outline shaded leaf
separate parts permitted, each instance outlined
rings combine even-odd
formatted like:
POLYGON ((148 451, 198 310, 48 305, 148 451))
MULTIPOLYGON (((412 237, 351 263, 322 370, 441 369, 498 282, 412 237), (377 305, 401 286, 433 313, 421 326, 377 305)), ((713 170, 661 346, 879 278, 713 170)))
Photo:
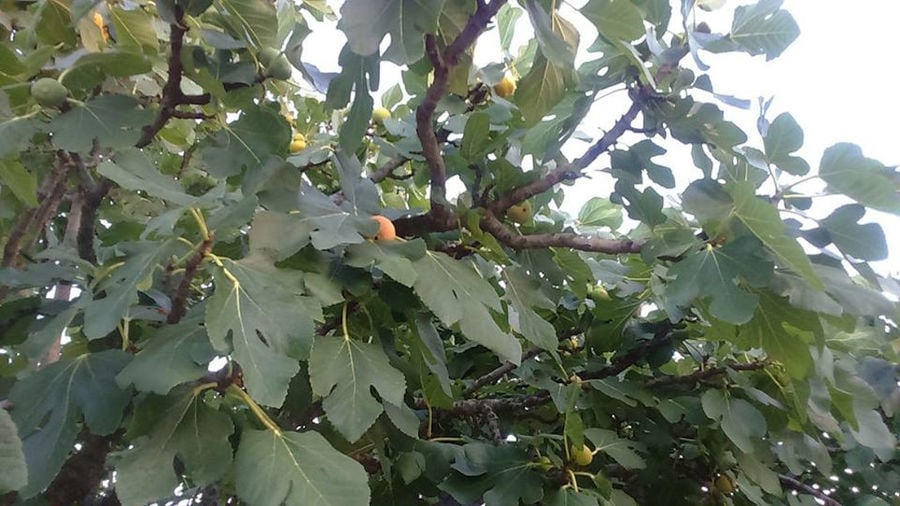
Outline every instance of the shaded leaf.
POLYGON ((399 65, 416 62, 424 55, 424 34, 437 32, 437 21, 442 9, 444 0, 348 0, 341 6, 341 16, 338 26, 346 35, 351 48, 358 54, 366 56, 376 53, 385 35, 391 34, 391 43, 385 52, 384 58, 399 65))
POLYGON ((900 180, 895 169, 888 168, 876 160, 864 157, 860 148, 854 144, 840 143, 826 149, 820 163, 819 174, 831 190, 841 193, 866 206, 900 215, 900 180))
MULTIPOLYGON (((198 152, 211 175, 217 177, 227 177, 239 174, 244 170, 256 170, 264 164, 270 156, 281 156, 286 153, 290 143, 291 131, 284 118, 269 108, 245 107, 237 120, 224 125, 220 131, 206 137, 201 143, 198 152)), ((249 3, 265 2, 261 0, 255 0, 249 3)))
POLYGON ((107 350, 64 359, 47 366, 16 383, 8 396, 15 405, 12 417, 19 429, 28 466, 28 485, 19 491, 23 498, 33 497, 48 486, 72 450, 82 417, 93 434, 104 435, 114 432, 121 422, 124 409, 132 395, 116 386, 115 376, 131 358, 128 354, 119 350, 107 350))
POLYGON ((0 409, 0 469, 4 469, 0 476, 0 494, 21 489, 28 483, 28 473, 25 456, 22 447, 22 443, 18 435, 17 427, 5 409, 0 409))
POLYGON ((857 222, 864 216, 866 211, 862 206, 851 204, 837 208, 826 218, 821 223, 823 228, 828 231, 830 239, 842 252, 857 259, 869 261, 882 260, 888 258, 888 249, 886 239, 881 226, 876 223, 861 224, 857 222))
POLYGON ((822 289, 823 285, 813 269, 808 257, 799 244, 795 239, 786 235, 785 225, 774 206, 756 196, 752 185, 745 183, 735 183, 728 188, 734 200, 734 216, 739 220, 776 255, 779 260, 786 266, 802 277, 815 288, 822 289))
POLYGON ((86 152, 91 151, 95 138, 103 148, 122 148, 131 146, 137 142, 142 132, 141 128, 152 121, 153 113, 149 110, 139 108, 139 103, 134 97, 121 95, 101 95, 86 102, 82 105, 77 105, 51 121, 50 128, 53 143, 57 148, 75 152, 86 152))
POLYGON ((640 444, 627 439, 619 438, 614 431, 595 428, 584 429, 584 436, 594 444, 595 448, 607 454, 627 469, 642 469, 646 467, 645 460, 634 450, 642 449, 640 444))
POLYGON ((232 448, 226 441, 235 429, 228 415, 212 408, 202 401, 200 396, 203 390, 197 387, 185 386, 175 389, 168 397, 150 396, 137 406, 134 416, 133 429, 129 431, 128 436, 132 443, 130 448, 116 457, 116 494, 124 504, 146 504, 171 495, 183 480, 182 474, 198 485, 211 483, 220 478, 230 469, 232 458, 232 448), (176 474, 173 464, 176 455, 183 466, 184 472, 176 474))
POLYGON ((503 332, 492 318, 490 310, 499 312, 501 308, 500 301, 493 288, 485 279, 481 277, 469 262, 456 260, 440 252, 427 252, 425 256, 413 263, 419 275, 414 285, 414 290, 434 314, 448 327, 458 323, 461 331, 468 338, 498 353, 502 359, 519 364, 521 357, 521 347, 518 341, 512 336, 503 332))
POLYGON ((269 431, 245 430, 242 434, 235 460, 236 487, 238 496, 249 504, 269 505, 290 504, 317 506, 364 506, 369 504, 370 496, 367 474, 359 463, 335 450, 321 435, 315 432, 286 432, 277 434, 269 431))
POLYGON ((370 393, 370 388, 374 388, 383 399, 396 406, 402 405, 406 386, 404 375, 389 365, 386 354, 377 346, 347 338, 335 337, 318 337, 315 342, 309 359, 310 383, 315 394, 324 397, 323 406, 330 422, 351 442, 358 440, 383 411, 383 406, 370 393))
POLYGON ((152 279, 162 262, 177 250, 179 244, 174 238, 161 242, 148 241, 129 243, 119 243, 118 248, 127 254, 122 265, 117 267, 98 285, 97 290, 105 292, 105 297, 92 300, 85 306, 83 332, 90 339, 101 339, 114 330, 122 318, 126 316, 131 306, 138 302, 138 294, 143 284, 152 279))
POLYGON ((546 295, 541 292, 539 281, 530 277, 523 271, 516 269, 507 269, 504 273, 504 279, 507 297, 518 315, 518 329, 526 339, 541 348, 553 352, 558 348, 558 341, 554 327, 547 321, 534 311, 534 308, 553 310, 557 307, 546 295))
POLYGON ((149 342, 136 354, 134 358, 118 375, 116 379, 119 385, 124 388, 132 384, 141 391, 165 395, 176 385, 199 378, 207 373, 207 366, 214 356, 214 351, 209 342, 203 322, 203 313, 199 310, 177 324, 162 327, 148 336, 149 342))
POLYGON ((666 294, 674 304, 686 308, 694 299, 710 297, 711 301, 710 310, 713 316, 730 323, 743 324, 750 320, 757 308, 758 296, 750 291, 749 287, 765 286, 771 276, 773 265, 760 256, 761 250, 760 243, 748 236, 731 242, 720 248, 709 246, 677 263, 669 269, 668 274, 675 279, 670 283, 666 294))
POLYGON ((299 370, 297 359, 308 358, 313 336, 313 319, 321 319, 320 309, 315 301, 304 294, 299 274, 265 265, 257 259, 249 258, 238 262, 225 259, 222 266, 216 269, 214 277, 216 288, 206 307, 206 328, 213 347, 220 353, 230 353, 241 366, 248 392, 259 403, 269 406, 280 406, 284 400, 290 380, 299 370))

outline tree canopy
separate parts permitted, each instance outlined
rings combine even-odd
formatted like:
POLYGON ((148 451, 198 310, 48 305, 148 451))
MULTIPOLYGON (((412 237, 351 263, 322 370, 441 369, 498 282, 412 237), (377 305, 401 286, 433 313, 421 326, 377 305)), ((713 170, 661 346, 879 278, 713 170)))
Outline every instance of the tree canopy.
POLYGON ((827 147, 818 160, 802 159, 803 131, 788 111, 774 116, 762 100, 755 132, 728 120, 730 110, 754 105, 716 91, 706 60, 712 52, 775 59, 800 35, 797 22, 776 0, 733 6, 733 21, 720 27, 708 16, 723 0, 590 0, 564 11, 556 0, 347 0, 334 12, 324 0, 1 1, 0 20, 0 495, 0 504, 142 504, 367 505, 890 504, 900 483, 897 282, 869 264, 889 257, 884 232, 868 212, 900 213, 899 173, 846 142, 827 147), (346 38, 344 47, 303 44, 312 33, 333 22, 346 38), (500 48, 493 63, 475 66, 472 51, 488 37, 500 48), (592 195, 574 216, 561 211, 573 188, 592 195), (309 62, 309 52, 332 54, 341 71, 327 73, 309 62), (397 65, 399 80, 378 94, 386 63, 397 65), (534 33, 521 48, 512 44, 523 26, 534 33))

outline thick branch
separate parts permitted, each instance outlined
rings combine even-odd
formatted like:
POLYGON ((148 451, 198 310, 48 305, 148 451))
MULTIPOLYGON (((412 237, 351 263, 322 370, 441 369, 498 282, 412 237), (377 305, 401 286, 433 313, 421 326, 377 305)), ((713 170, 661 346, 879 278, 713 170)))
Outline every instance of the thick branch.
POLYGON ((481 221, 481 228, 490 233, 502 243, 516 250, 555 247, 564 247, 584 251, 612 254, 627 253, 636 253, 640 251, 643 243, 625 239, 607 239, 594 236, 588 236, 571 233, 551 233, 527 235, 520 235, 511 230, 492 214, 491 210, 487 210, 481 221))
POLYGON ((446 170, 441 153, 441 147, 434 130, 433 117, 439 101, 447 94, 451 69, 458 64, 463 53, 473 44, 505 2, 505 0, 495 0, 489 3, 478 1, 476 11, 468 20, 466 25, 457 37, 442 53, 439 49, 435 36, 431 34, 425 36, 425 44, 426 52, 434 68, 432 83, 427 90, 424 101, 416 110, 416 125, 417 133, 423 148, 423 155, 430 170, 431 188, 431 208, 429 214, 435 222, 446 222, 451 218, 446 199, 446 170))
POLYGON ((784 475, 779 475, 779 481, 788 488, 795 491, 811 495, 819 500, 821 500, 825 506, 841 506, 840 502, 830 497, 820 490, 818 490, 794 478, 784 475))
POLYGON ((175 108, 183 97, 180 85, 183 71, 183 65, 181 59, 181 52, 187 28, 182 24, 184 12, 182 7, 175 6, 175 23, 170 24, 170 53, 168 63, 168 73, 167 80, 163 88, 161 104, 159 112, 153 123, 145 127, 142 135, 136 144, 137 148, 142 148, 150 144, 156 135, 172 116, 175 108))
POLYGON ((96 263, 96 255, 94 251, 94 247, 95 225, 97 217, 97 212, 103 201, 103 199, 112 187, 112 181, 104 177, 99 183, 92 185, 86 182, 82 185, 83 197, 83 202, 80 226, 77 235, 77 244, 79 257, 91 263, 96 263))

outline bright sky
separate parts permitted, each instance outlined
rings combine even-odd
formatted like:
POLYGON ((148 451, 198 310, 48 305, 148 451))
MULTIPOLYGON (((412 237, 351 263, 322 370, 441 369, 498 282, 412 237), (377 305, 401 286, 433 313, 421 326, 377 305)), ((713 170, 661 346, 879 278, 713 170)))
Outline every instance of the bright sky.
MULTIPOLYGON (((805 131, 805 144, 799 153, 816 170, 823 150, 838 142, 853 142, 861 147, 865 155, 889 165, 900 165, 900 128, 896 125, 900 114, 900 102, 894 97, 895 75, 892 60, 900 48, 894 25, 900 17, 900 0, 858 0, 851 2, 832 0, 785 0, 784 7, 796 18, 802 34, 780 57, 772 61, 736 53, 718 55, 702 52, 700 57, 712 67, 709 71, 716 92, 751 100, 754 104, 749 111, 720 104, 728 119, 740 125, 750 138, 749 145, 761 147, 762 141, 756 133, 757 97, 775 97, 768 115, 770 121, 782 112, 790 112, 805 131)), ((337 49, 343 42, 343 34, 326 29, 315 30, 306 43, 305 57, 325 71, 337 71, 337 49), (313 50, 321 47, 335 47, 334 51, 313 50)), ((882 273, 900 274, 900 233, 900 218, 870 211, 861 221, 881 223, 888 238, 891 260, 872 264, 882 273)), ((627 97, 621 92, 597 103, 583 125, 588 132, 597 136, 628 108, 627 97)), ((592 182, 568 193, 563 210, 574 215, 585 201, 595 195, 607 196, 610 180, 595 173, 592 182)), ((596 30, 571 7, 584 5, 587 0, 571 0, 563 4, 562 13, 582 34, 578 63, 592 57, 583 51, 596 37, 596 30)), ((475 56, 476 66, 501 61, 498 35, 494 32, 483 35, 479 40, 475 56)), ((723 8, 713 13, 701 13, 697 20, 706 20, 715 32, 728 32, 734 7, 749 2, 729 0, 723 8)), ((679 170, 687 178, 696 176, 698 169, 692 168, 687 148, 664 143, 669 152, 667 161, 678 177, 679 170)), ((381 92, 399 81, 399 71, 391 64, 383 64, 381 92)), ((532 38, 527 16, 522 15, 512 50, 532 38)), ((833 200, 822 202, 809 213, 820 218, 829 214, 830 209, 848 201, 833 200)), ((586 147, 573 140, 565 153, 572 157, 578 156, 586 147)), ((813 194, 819 191, 822 185, 815 182, 796 188, 813 194)), ((332 0, 328 2, 338 11, 342 1, 332 0)), ((702 100, 716 102, 711 97, 698 96, 702 100)), ((597 161, 597 168, 602 168, 605 160, 597 161)), ((681 19, 677 10, 672 21, 681 19)), ((627 143, 640 137, 622 139, 627 143)))

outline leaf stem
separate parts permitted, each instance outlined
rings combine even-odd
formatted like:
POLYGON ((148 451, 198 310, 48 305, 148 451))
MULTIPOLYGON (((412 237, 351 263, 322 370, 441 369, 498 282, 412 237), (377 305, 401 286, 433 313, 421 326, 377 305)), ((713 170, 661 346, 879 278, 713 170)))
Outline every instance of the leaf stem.
POLYGON ((265 427, 270 430, 278 436, 282 436, 282 431, 277 425, 265 412, 245 391, 233 384, 228 386, 227 392, 241 399, 265 427))
POLYGON ((348 304, 345 300, 342 310, 342 323, 343 337, 346 342, 350 340, 348 329, 348 304))
POLYGON ((129 347, 130 343, 130 318, 124 318, 120 324, 118 325, 118 329, 122 339, 122 343, 121 348, 123 351, 127 351, 129 347))
POLYGON ((190 208, 190 211, 196 222, 200 230, 201 236, 204 241, 209 240, 210 236, 209 230, 206 223, 201 211, 196 208, 190 208))

